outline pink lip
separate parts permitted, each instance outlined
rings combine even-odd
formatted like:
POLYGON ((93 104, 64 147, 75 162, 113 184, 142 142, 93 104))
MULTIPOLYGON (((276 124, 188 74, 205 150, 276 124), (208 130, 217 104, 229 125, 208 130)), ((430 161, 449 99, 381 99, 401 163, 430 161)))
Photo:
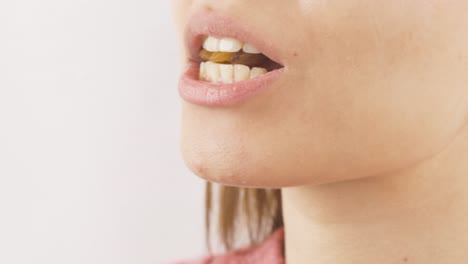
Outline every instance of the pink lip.
POLYGON ((269 87, 275 81, 279 78, 286 69, 286 67, 268 72, 268 73, 253 79, 230 84, 214 83, 198 80, 199 62, 198 53, 204 39, 207 35, 218 37, 229 37, 238 39, 255 46, 264 54, 278 63, 284 65, 281 53, 273 47, 267 37, 262 35, 254 30, 250 27, 231 18, 219 15, 212 12, 199 12, 192 16, 188 24, 185 35, 186 47, 189 52, 189 62, 187 71, 182 74, 179 83, 179 94, 185 101, 199 105, 213 107, 231 106, 241 103, 269 87))

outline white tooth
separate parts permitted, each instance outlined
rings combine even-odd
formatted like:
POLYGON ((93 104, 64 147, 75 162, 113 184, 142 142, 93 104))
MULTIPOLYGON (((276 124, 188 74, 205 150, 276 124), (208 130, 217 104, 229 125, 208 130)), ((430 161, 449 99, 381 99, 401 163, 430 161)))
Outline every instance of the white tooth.
POLYGON ((231 38, 224 38, 219 41, 219 51, 224 52, 237 52, 241 50, 243 45, 239 40, 231 38))
POLYGON ((264 74, 267 73, 267 70, 264 68, 255 67, 251 69, 250 74, 250 79, 252 79, 264 74))
POLYGON ((236 82, 241 81, 248 80, 250 76, 250 71, 249 67, 241 64, 238 64, 234 65, 234 81, 236 82))
POLYGON ((212 37, 207 37, 204 42, 203 44, 203 48, 208 51, 211 52, 216 52, 220 50, 218 49, 220 40, 216 38, 212 37))
POLYGON ((219 64, 219 66, 221 78, 220 78, 223 83, 232 83, 233 81, 234 73, 234 69, 233 65, 229 64, 219 64))
POLYGON ((212 63, 214 62, 207 61, 205 64, 205 79, 211 82, 218 82, 220 76, 219 65, 216 63, 212 63))
POLYGON ((206 77, 205 62, 201 62, 200 64, 199 75, 199 79, 201 80, 205 80, 206 77))
POLYGON ((243 51, 246 53, 253 54, 260 54, 261 52, 256 48, 250 44, 246 43, 243 47, 243 51))

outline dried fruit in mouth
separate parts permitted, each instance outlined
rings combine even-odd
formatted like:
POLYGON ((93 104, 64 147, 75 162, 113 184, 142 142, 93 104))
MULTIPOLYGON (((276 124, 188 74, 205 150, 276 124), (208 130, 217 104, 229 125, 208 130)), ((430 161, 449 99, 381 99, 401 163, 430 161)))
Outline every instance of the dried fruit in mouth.
POLYGON ((242 64, 250 67, 254 67, 261 66, 266 63, 271 59, 262 54, 256 54, 246 53, 242 51, 236 52, 235 53, 229 52, 210 52, 204 49, 201 49, 199 56, 201 60, 205 61, 209 61, 217 63, 236 64, 242 64))

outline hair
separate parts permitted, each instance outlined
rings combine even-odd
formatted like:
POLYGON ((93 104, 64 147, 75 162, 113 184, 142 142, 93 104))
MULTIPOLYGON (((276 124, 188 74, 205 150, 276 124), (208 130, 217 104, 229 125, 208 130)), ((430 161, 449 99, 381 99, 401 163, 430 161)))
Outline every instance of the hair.
POLYGON ((263 189, 245 188, 217 185, 217 193, 214 184, 206 182, 205 205, 206 209, 205 214, 206 240, 208 251, 212 253, 212 232, 217 231, 215 236, 218 240, 225 251, 230 251, 239 246, 242 240, 241 234, 247 235, 247 241, 248 245, 253 245, 262 241, 275 230, 283 226, 283 218, 281 200, 281 191, 278 189, 263 189))

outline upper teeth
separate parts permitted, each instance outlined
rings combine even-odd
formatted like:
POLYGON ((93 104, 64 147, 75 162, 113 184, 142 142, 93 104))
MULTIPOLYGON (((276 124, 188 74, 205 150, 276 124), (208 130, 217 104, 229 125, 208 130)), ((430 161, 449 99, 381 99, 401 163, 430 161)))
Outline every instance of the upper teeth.
POLYGON ((237 39, 229 38, 217 38, 209 36, 205 40, 203 44, 204 49, 210 52, 238 52, 242 49, 244 53, 257 54, 262 53, 256 48, 252 45, 247 43, 243 43, 237 39))

